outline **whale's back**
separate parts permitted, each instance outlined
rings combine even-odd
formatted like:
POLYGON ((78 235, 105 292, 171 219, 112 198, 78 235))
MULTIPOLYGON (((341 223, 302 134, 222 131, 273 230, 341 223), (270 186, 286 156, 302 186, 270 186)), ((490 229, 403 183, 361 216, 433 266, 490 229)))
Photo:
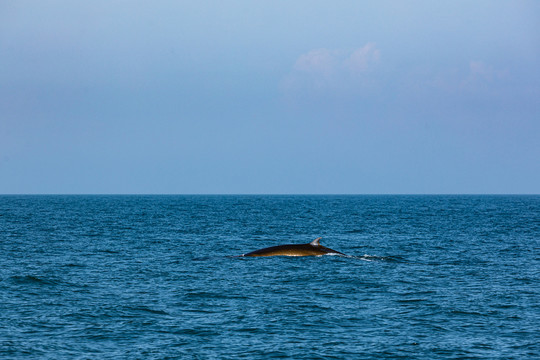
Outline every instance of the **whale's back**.
POLYGON ((344 254, 329 248, 320 245, 319 243, 320 237, 312 242, 307 244, 289 244, 270 247, 261 249, 241 255, 247 257, 279 256, 319 256, 329 254, 333 254, 344 255, 344 254))

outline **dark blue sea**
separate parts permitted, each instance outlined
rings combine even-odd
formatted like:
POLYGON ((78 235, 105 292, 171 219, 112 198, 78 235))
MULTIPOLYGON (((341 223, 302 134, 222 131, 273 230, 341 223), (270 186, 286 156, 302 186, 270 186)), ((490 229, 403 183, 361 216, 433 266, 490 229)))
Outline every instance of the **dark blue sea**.
POLYGON ((540 196, 0 196, 0 359, 491 359, 540 359, 540 196), (306 243, 323 236, 321 244, 351 256, 241 258, 232 256, 279 244, 306 243))

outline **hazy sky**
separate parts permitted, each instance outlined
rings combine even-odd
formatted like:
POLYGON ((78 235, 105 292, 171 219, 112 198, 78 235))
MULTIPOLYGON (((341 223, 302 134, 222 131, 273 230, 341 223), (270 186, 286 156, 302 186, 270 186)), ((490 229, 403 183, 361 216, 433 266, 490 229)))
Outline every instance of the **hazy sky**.
POLYGON ((540 1, 298 1, 99 1, 0 0, 0 193, 512 193, 540 193, 540 1))

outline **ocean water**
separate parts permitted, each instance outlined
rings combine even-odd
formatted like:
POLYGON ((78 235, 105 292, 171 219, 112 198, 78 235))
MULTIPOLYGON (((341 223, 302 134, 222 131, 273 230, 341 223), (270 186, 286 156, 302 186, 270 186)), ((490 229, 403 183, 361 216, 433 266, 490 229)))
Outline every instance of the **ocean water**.
POLYGON ((540 359, 540 196, 0 196, 0 359, 8 359, 400 359, 540 359), (351 256, 241 258, 234 256, 260 248, 289 243, 307 243, 322 235, 322 244, 351 256))

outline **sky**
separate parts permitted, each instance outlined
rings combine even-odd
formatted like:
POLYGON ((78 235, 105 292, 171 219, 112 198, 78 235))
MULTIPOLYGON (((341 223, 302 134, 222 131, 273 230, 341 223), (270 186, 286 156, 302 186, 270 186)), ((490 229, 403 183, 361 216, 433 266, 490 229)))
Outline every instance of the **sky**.
POLYGON ((540 1, 473 1, 319 1, 315 0, 231 1, 102 1, 0 0, 0 194, 540 194, 540 1))

